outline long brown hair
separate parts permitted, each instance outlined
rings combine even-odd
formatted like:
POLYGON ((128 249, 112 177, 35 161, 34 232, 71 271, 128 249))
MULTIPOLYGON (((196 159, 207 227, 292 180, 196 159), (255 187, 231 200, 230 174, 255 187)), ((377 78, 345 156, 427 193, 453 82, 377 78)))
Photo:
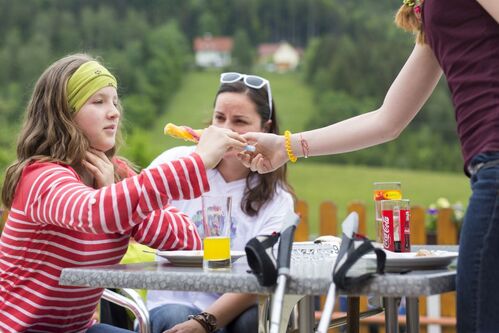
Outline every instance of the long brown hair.
MULTIPOLYGON (((45 70, 36 83, 31 97, 26 109, 25 116, 17 144, 17 159, 12 165, 8 167, 5 176, 5 180, 2 190, 2 201, 5 207, 10 208, 21 173, 25 166, 33 161, 48 161, 64 163, 73 167, 79 165, 85 156, 85 152, 89 149, 89 142, 83 133, 73 121, 74 115, 69 106, 67 96, 67 83, 72 74, 84 63, 95 59, 86 54, 73 54, 56 61, 45 70)), ((110 159, 116 154, 116 146, 106 153, 110 159)), ((117 142, 121 141, 121 136, 118 132, 117 142)), ((115 177, 118 181, 121 177, 116 172, 115 177)))
MULTIPOLYGON (((296 199, 293 188, 287 181, 287 167, 285 165, 270 173, 264 174, 259 174, 255 172, 250 172, 246 178, 246 187, 241 204, 241 208, 243 212, 250 216, 255 216, 263 205, 274 197, 278 186, 281 186, 296 199), (255 177, 258 178, 255 186, 251 186, 255 177)), ((267 90, 265 86, 259 89, 250 88, 241 81, 232 83, 226 83, 222 84, 216 94, 215 101, 221 93, 230 92, 238 93, 247 95, 256 107, 257 112, 261 118, 261 126, 263 129, 270 116, 271 124, 267 131, 268 133, 280 134, 279 133, 275 104, 272 100, 272 113, 268 104, 268 99, 267 90)))
POLYGON ((421 44, 426 44, 425 35, 423 30, 423 26, 421 18, 422 14, 422 10, 423 0, 406 0, 402 6, 399 9, 395 17, 395 22, 397 26, 408 32, 413 33, 416 37, 416 43, 421 44))

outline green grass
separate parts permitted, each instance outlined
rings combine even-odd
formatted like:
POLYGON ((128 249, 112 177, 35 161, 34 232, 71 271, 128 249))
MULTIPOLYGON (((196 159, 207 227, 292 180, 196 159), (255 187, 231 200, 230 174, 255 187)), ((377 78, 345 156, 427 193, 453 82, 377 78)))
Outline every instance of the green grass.
MULTIPOLYGON (((304 160, 300 159, 295 165, 289 165, 289 178, 296 191, 299 198, 307 201, 309 205, 311 232, 317 233, 318 208, 321 201, 332 200, 338 207, 340 221, 346 216, 346 208, 349 202, 357 200, 366 203, 368 218, 373 216, 372 183, 376 181, 401 181, 403 196, 411 200, 411 204, 427 206, 441 197, 445 197, 452 203, 459 201, 466 205, 470 193, 467 178, 459 173, 450 173, 374 168, 358 166, 344 166, 316 163, 317 159, 304 160)), ((147 148, 154 156, 171 147, 184 144, 184 142, 163 136, 163 127, 168 122, 195 127, 203 127, 211 116, 213 100, 219 84, 219 72, 213 71, 192 72, 187 75, 181 88, 154 127, 147 135, 149 144, 147 148)), ((314 111, 311 91, 302 82, 298 74, 273 74, 265 73, 264 76, 270 80, 275 101, 281 130, 289 129, 293 132, 305 129, 306 123, 314 111)), ((373 225, 368 223, 369 234, 372 235, 373 225)))

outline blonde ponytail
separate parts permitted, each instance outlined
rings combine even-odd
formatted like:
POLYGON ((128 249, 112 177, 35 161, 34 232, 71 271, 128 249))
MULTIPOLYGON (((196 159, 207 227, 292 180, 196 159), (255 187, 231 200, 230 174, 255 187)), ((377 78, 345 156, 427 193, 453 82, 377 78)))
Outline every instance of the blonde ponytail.
POLYGON ((419 44, 425 44, 425 38, 422 25, 421 15, 423 0, 404 0, 402 5, 398 11, 395 17, 395 22, 397 26, 408 32, 410 32, 416 35, 416 42, 419 44))

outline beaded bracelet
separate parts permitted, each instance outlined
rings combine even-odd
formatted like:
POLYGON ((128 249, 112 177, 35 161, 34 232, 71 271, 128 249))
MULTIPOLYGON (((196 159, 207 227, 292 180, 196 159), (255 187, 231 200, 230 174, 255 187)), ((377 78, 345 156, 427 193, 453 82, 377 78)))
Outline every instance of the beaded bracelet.
POLYGON ((293 163, 297 162, 297 158, 294 154, 291 148, 291 132, 288 130, 287 129, 284 133, 285 139, 285 147, 289 160, 293 163))

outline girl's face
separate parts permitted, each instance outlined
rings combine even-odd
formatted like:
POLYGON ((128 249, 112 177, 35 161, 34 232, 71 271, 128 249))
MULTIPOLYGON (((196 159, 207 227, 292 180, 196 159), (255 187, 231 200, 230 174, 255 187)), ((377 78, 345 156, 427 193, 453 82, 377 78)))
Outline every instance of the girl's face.
POLYGON ((74 119, 76 124, 82 131, 90 143, 91 147, 100 151, 105 152, 109 150, 115 146, 116 135, 119 123, 120 113, 117 107, 118 103, 118 98, 116 88, 110 86, 101 89, 91 96, 85 103, 77 113, 74 119))
MULTIPOLYGON (((213 125, 229 129, 241 134, 248 132, 262 132, 266 130, 261 124, 262 120, 257 111, 256 106, 246 94, 230 92, 225 92, 218 95, 215 104, 212 122, 213 125)), ((235 155, 230 153, 230 150, 229 153, 225 155, 225 157, 235 155)), ((265 126, 269 126, 270 122, 269 120, 265 126)))

